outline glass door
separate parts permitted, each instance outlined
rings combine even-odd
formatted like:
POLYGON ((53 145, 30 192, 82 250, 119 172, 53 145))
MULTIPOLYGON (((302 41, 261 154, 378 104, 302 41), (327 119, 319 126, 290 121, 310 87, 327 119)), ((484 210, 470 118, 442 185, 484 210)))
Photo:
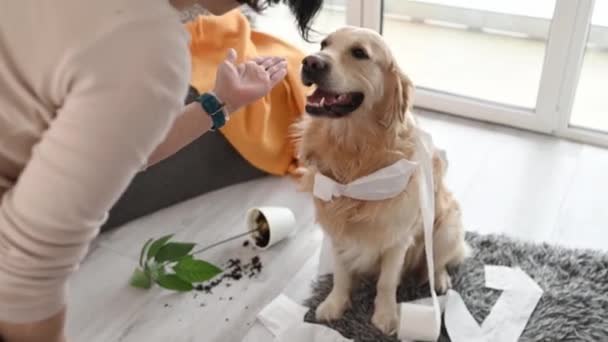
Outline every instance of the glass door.
POLYGON ((515 1, 485 0, 385 0, 381 4, 383 8, 381 32, 393 49, 402 66, 410 75, 417 87, 417 105, 431 109, 533 129, 548 131, 547 119, 539 109, 538 101, 556 4, 556 0, 515 1))
POLYGON ((547 43, 556 0, 514 1, 490 0, 486 1, 458 0, 385 0, 382 32, 402 64, 416 82, 419 87, 470 98, 530 110, 535 109, 547 43))
POLYGON ((382 33, 397 57, 401 66, 411 77, 416 86, 415 106, 434 110, 597 143, 608 144, 608 100, 603 94, 608 76, 608 0, 510 0, 363 0, 360 25, 373 28, 382 33))

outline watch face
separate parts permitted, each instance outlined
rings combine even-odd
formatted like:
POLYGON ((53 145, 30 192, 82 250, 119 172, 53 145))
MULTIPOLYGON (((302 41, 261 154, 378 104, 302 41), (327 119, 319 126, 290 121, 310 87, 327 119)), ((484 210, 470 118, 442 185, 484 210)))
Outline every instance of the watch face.
POLYGON ((205 94, 202 98, 202 104, 205 109, 210 113, 214 113, 222 109, 222 105, 221 104, 215 96, 205 94))

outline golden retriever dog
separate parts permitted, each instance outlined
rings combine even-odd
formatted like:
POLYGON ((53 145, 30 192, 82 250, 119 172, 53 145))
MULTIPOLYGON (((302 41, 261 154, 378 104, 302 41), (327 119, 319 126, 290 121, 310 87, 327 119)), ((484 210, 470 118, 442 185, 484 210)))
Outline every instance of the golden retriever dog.
MULTIPOLYGON (((400 159, 413 159, 418 131, 411 110, 413 85, 397 64, 394 57, 380 35, 369 29, 346 27, 333 32, 322 41, 320 51, 306 57, 303 61, 301 76, 305 86, 315 86, 315 91, 307 99, 306 110, 308 114, 294 126, 294 136, 302 166, 300 170, 300 185, 304 191, 312 191, 315 173, 319 172, 342 184, 346 184, 396 162, 400 159)), ((428 281, 418 189, 419 170, 411 176, 406 189, 396 197, 374 201, 363 201, 341 196, 326 202, 315 197, 316 219, 331 241, 334 264, 333 289, 316 311, 316 320, 327 321, 339 319, 350 304, 350 294, 355 278, 362 275, 377 277, 377 291, 372 323, 386 334, 394 334, 398 328, 398 307, 396 292, 402 276, 416 276, 422 282, 428 281)), ((465 241, 459 205, 443 181, 446 164, 437 150, 432 155, 435 204, 434 233, 434 255, 436 286, 438 292, 444 292, 452 285, 445 267, 461 263, 469 251, 465 241)))

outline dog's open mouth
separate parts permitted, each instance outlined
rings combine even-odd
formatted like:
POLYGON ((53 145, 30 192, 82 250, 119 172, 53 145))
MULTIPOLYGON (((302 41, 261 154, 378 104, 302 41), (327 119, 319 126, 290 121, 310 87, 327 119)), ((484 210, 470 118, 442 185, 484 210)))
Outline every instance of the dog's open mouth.
POLYGON ((316 116, 341 117, 351 113, 357 109, 362 104, 364 97, 363 93, 357 92, 341 93, 337 93, 317 88, 312 95, 307 97, 306 111, 311 115, 316 116))

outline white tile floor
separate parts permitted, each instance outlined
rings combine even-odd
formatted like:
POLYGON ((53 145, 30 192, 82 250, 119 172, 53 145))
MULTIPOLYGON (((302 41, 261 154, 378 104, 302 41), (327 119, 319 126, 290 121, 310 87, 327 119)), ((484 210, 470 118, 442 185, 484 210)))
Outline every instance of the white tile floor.
MULTIPOLYGON (((533 133, 521 131, 509 128, 477 123, 449 116, 429 113, 423 116, 423 124, 428 127, 438 144, 447 148, 451 166, 448 172, 448 184, 452 186, 463 206, 465 226, 470 230, 485 233, 507 233, 513 236, 533 241, 545 241, 556 242, 561 241, 557 229, 560 219, 564 218, 563 206, 566 201, 576 190, 583 180, 578 166, 582 162, 583 152, 594 148, 587 146, 533 133)), ((597 220, 588 220, 585 224, 602 225, 602 217, 597 215, 597 220)), ((603 155, 595 160, 603 159, 608 161, 608 150, 603 150, 603 155)), ((578 221, 571 224, 580 228, 583 222, 578 221)), ((608 243, 608 232, 603 235, 604 242, 608 243)), ((596 181, 608 183, 608 179, 596 181)), ((608 220, 604 220, 603 224, 608 226, 608 220)), ((603 237, 599 234, 594 240, 603 237)))
MULTIPOLYGON (((90 255, 71 281, 68 331, 72 341, 171 341, 240 342, 249 330, 257 312, 273 298, 283 292, 299 301, 308 295, 308 285, 315 273, 322 234, 313 222, 313 210, 309 196, 295 191, 291 180, 270 178, 239 185, 200 197, 131 223, 110 234, 100 237, 90 255), (208 243, 244 230, 244 213, 251 205, 283 204, 295 211, 298 224, 298 232, 296 236, 262 253, 243 248, 240 241, 213 250, 205 256, 209 261, 222 262, 232 257, 248 258, 259 253, 265 266, 261 278, 238 282, 229 288, 220 287, 213 295, 174 294, 157 289, 142 291, 130 288, 127 284, 130 273, 135 266, 139 249, 146 239, 174 232, 176 239, 208 243), (218 300, 222 297, 234 296, 234 300, 229 302, 218 300)), ((433 134, 435 142, 447 150, 450 163, 447 181, 462 203, 467 230, 483 233, 502 233, 531 241, 544 241, 571 246, 608 250, 608 150, 565 141, 550 137, 434 113, 421 113, 419 122, 433 134)))

